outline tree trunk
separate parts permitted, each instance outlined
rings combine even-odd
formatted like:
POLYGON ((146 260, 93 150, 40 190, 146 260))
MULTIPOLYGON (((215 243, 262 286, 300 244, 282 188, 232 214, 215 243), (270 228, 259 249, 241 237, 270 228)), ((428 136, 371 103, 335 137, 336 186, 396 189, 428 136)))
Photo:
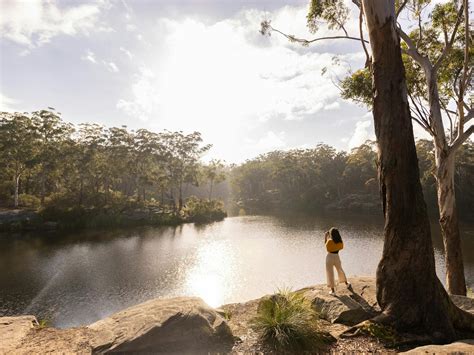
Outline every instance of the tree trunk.
POLYGON ((435 148, 436 178, 437 185, 438 205, 440 216, 439 220, 445 251, 446 275, 446 287, 449 293, 466 296, 466 289, 460 234, 455 199, 454 181, 455 159, 455 152, 449 150, 443 126, 437 79, 437 72, 430 66, 426 66, 424 70, 429 91, 429 102, 435 148))
POLYGON ((209 197, 209 201, 211 201, 212 196, 213 184, 213 180, 210 180, 210 186, 209 197))
MULTIPOLYGON (((460 273, 464 267, 458 267, 462 262, 459 238, 459 230, 454 201, 454 188, 452 194, 452 203, 449 201, 450 197, 446 200, 440 198, 440 193, 451 183, 444 181, 444 178, 437 178, 438 200, 438 206, 440 211, 446 209, 452 210, 447 218, 440 220, 440 222, 444 244, 451 246, 451 252, 445 254, 447 269, 447 274, 451 275, 455 280, 447 284, 447 288, 450 293, 465 295, 464 278, 464 273, 460 273), (447 202, 447 206, 443 205, 447 202)), ((412 58, 421 66, 425 74, 426 84, 428 88, 428 97, 430 112, 430 132, 433 138, 436 149, 436 166, 438 171, 442 170, 441 175, 446 172, 446 168, 442 167, 444 165, 455 164, 444 161, 451 154, 455 154, 449 150, 455 150, 454 146, 450 149, 446 136, 444 127, 439 94, 437 66, 432 64, 427 56, 415 55, 412 54, 412 58)), ((462 119, 463 115, 462 108, 459 112, 460 118, 460 124, 458 128, 462 133, 462 119)), ((467 0, 464 5, 467 6, 467 0)))
POLYGON ((14 177, 14 208, 18 208, 19 202, 19 191, 20 175, 22 174, 16 173, 14 177))
POLYGON ((444 129, 438 90, 438 76, 436 71, 431 67, 425 67, 426 82, 429 94, 430 114, 432 123, 433 135, 435 145, 436 181, 438 195, 439 223, 441 227, 441 234, 443 238, 446 266, 446 288, 450 294, 466 296, 466 283, 464 275, 464 266, 462 256, 461 243, 461 239, 456 208, 456 202, 454 186, 454 172, 455 162, 454 158, 455 152, 449 150, 444 129))
POLYGON ((46 193, 46 180, 44 171, 42 171, 41 176, 41 187, 40 200, 41 206, 44 206, 45 197, 46 193))
POLYGON ((438 203, 440 219, 439 221, 441 228, 445 252, 446 272, 446 287, 449 293, 459 295, 466 295, 466 287, 460 234, 458 222, 455 198, 454 176, 455 170, 455 152, 449 152, 436 148, 436 161, 437 169, 436 174, 438 203))
POLYGON ((410 112, 408 104, 404 69, 401 54, 399 37, 395 25, 395 8, 394 0, 363 0, 363 8, 367 23, 373 55, 373 75, 374 97, 373 111, 378 150, 378 173, 385 220, 383 255, 377 269, 377 299, 383 313, 377 320, 392 325, 399 330, 414 331, 428 335, 435 341, 440 342, 452 341, 455 337, 455 327, 463 327, 474 330, 474 317, 460 310, 453 305, 436 275, 434 256, 430 232, 430 226, 419 177, 418 164, 410 112))
POLYGON ((182 188, 182 183, 180 183, 179 188, 178 205, 178 211, 180 212, 182 210, 183 206, 182 188))

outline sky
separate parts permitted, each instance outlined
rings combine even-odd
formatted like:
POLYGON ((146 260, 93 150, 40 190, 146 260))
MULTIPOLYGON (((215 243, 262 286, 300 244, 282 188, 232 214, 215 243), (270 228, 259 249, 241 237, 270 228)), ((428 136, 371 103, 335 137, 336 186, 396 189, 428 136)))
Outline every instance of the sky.
MULTIPOLYGON (((263 36, 259 33, 260 23, 264 19, 272 21, 272 25, 288 33, 307 38, 315 37, 306 28, 307 0, 268 0, 252 1, 230 0, 102 0, 83 1, 26 0, 0 0, 0 111, 30 112, 52 106, 62 114, 64 120, 75 123, 96 122, 108 127, 125 125, 132 129, 200 131, 205 142, 214 145, 204 159, 218 158, 230 163, 238 163, 271 150, 314 147, 317 143, 326 143, 340 150, 348 150, 374 137, 371 113, 365 108, 340 98, 340 92, 336 85, 349 71, 360 68, 366 59, 359 42, 344 40, 320 42, 309 47, 291 43, 280 35, 263 36), (326 75, 322 74, 323 67, 328 69, 326 75)), ((357 35, 357 23, 349 22, 349 33, 357 35)), ((318 37, 328 33, 327 29, 321 27, 318 37)), ((352 12, 357 10, 347 0, 352 12)))

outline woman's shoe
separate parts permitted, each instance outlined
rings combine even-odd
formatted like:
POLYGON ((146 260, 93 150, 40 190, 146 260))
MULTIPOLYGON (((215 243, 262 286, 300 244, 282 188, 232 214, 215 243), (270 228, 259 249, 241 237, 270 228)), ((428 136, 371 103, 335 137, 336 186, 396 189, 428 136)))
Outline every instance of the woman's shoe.
POLYGON ((351 283, 347 283, 346 288, 347 286, 347 289, 352 291, 353 290, 352 287, 351 283))
POLYGON ((329 293, 329 295, 335 295, 335 291, 331 290, 329 293))

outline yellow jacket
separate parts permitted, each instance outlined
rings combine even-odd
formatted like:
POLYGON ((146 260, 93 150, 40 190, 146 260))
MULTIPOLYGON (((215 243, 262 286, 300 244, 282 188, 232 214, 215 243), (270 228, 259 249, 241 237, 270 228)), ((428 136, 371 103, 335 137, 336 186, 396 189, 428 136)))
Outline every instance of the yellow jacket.
POLYGON ((328 252, 333 253, 331 252, 336 252, 342 250, 344 246, 343 243, 344 242, 338 243, 336 244, 332 239, 328 239, 326 242, 326 248, 328 252))

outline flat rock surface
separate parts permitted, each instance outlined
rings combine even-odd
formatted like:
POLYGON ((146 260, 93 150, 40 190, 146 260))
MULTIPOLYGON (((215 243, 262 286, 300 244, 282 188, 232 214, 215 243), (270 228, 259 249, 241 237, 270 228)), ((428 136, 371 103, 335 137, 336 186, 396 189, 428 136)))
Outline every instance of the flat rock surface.
POLYGON ((201 299, 192 297, 181 297, 168 299, 155 299, 124 310, 86 327, 65 329, 45 328, 39 327, 34 316, 11 317, 0 317, 0 354, 43 354, 47 353, 62 354, 82 354, 118 352, 185 354, 198 354, 212 352, 229 352, 235 340, 225 320, 216 311, 205 304, 201 299))
MULTIPOLYGON (((64 354, 85 354, 109 352, 160 353, 174 354, 229 353, 239 354, 254 353, 272 353, 272 351, 259 341, 258 336, 251 327, 252 318, 256 316, 258 305, 261 299, 225 305, 217 310, 210 308, 201 299, 192 297, 180 297, 168 299, 156 299, 131 307, 86 327, 64 329, 40 328, 34 316, 0 317, 0 354, 43 354, 47 353, 64 354)), ((339 285, 335 295, 329 295, 329 289, 324 285, 311 286, 297 291, 303 293, 320 313, 318 325, 322 331, 328 332, 339 340, 326 348, 325 353, 337 354, 342 353, 392 353, 397 351, 386 347, 376 339, 363 335, 351 338, 339 338, 340 334, 349 328, 349 324, 373 315, 380 311, 376 301, 375 288, 375 279, 370 277, 351 277, 352 290, 346 289, 345 285, 339 285)), ((409 354, 474 354, 474 340, 463 340, 449 345, 431 345, 413 349, 409 354)), ((452 296, 453 301, 460 307, 474 313, 474 299, 460 296, 452 296)))
POLYGON ((409 351, 401 353, 404 354, 450 354, 455 355, 470 354, 474 354, 474 339, 469 339, 465 340, 461 340, 450 344, 444 345, 430 345, 418 347, 409 351))
POLYGON ((329 289, 324 285, 319 285, 306 288, 300 290, 312 303, 315 310, 319 313, 320 317, 332 323, 339 323, 347 325, 354 325, 371 318, 379 312, 380 310, 377 304, 375 293, 375 279, 368 277, 355 277, 350 279, 351 287, 347 288, 345 284, 338 285, 335 295, 329 295, 329 289))
POLYGON ((13 349, 20 345, 22 341, 30 332, 34 327, 38 325, 37 319, 33 316, 20 316, 18 317, 0 317, 0 354, 6 352, 11 349, 13 349))
POLYGON ((179 297, 168 299, 155 299, 132 307, 92 324, 87 328, 96 332, 91 342, 94 351, 102 352, 113 351, 121 352, 128 351, 179 353, 191 351, 223 351, 230 350, 234 341, 232 333, 225 320, 216 311, 205 304, 200 298, 190 297, 179 297))

